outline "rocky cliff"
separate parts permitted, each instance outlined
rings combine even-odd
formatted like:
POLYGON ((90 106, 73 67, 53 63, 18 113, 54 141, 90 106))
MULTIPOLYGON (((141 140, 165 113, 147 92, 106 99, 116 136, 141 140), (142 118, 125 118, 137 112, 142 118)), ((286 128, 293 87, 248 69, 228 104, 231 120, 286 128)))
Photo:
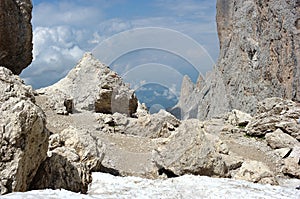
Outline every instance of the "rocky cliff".
POLYGON ((193 100, 187 101, 188 105, 182 106, 182 118, 188 118, 195 115, 190 113, 185 107, 198 107, 197 116, 195 117, 202 119, 220 114, 233 109, 238 109, 250 113, 255 113, 257 108, 256 105, 258 101, 270 97, 278 97, 300 101, 300 28, 299 24, 300 18, 300 3, 298 0, 284 1, 279 2, 274 0, 265 1, 247 0, 249 1, 235 0, 217 0, 217 22, 220 45, 220 53, 217 65, 211 74, 207 75, 205 83, 201 84, 190 93, 193 99, 198 99, 198 101, 193 100))
POLYGON ((32 4, 31 0, 1 0, 0 3, 0 66, 3 66, 9 69, 15 74, 20 74, 22 70, 30 64, 32 60, 32 33, 31 18, 32 4))
POLYGON ((29 185, 36 173, 38 168, 43 160, 46 159, 46 154, 48 146, 48 139, 49 135, 47 129, 45 128, 46 122, 45 116, 41 108, 35 105, 35 100, 31 86, 25 86, 21 79, 6 68, 0 67, 0 177, 0 194, 2 194, 14 191, 26 191, 29 187, 29 185))
MULTIPOLYGON (((195 119, 180 121, 165 110, 151 116, 138 101, 133 92, 115 72, 87 53, 65 78, 51 86, 34 92, 30 86, 25 86, 20 78, 4 67, 0 68, 0 194, 31 189, 65 189, 102 197, 114 197, 113 193, 129 198, 138 196, 132 190, 137 188, 143 196, 153 188, 157 191, 152 197, 160 197, 169 192, 175 197, 197 197, 201 194, 206 197, 220 190, 222 196, 231 195, 241 197, 241 193, 248 197, 264 197, 266 189, 270 196, 299 198, 300 167, 299 163, 300 151, 300 104, 294 101, 299 101, 299 59, 298 16, 299 1, 283 1, 279 4, 274 1, 223 1, 218 1, 218 25, 221 49, 221 53, 218 65, 205 81, 200 77, 194 86, 187 76, 182 85, 182 97, 177 108, 185 118, 193 117, 206 118, 223 113, 221 116, 202 121, 195 119), (250 182, 285 186, 290 188, 259 186, 234 180, 245 180, 250 182), (231 178, 233 179, 214 180, 210 178, 185 176, 187 174, 231 178), (135 176, 157 179, 154 181, 137 178, 117 178, 102 172, 118 176, 135 176), (251 115, 238 110, 227 111, 234 108, 239 108, 255 114, 251 115), (276 98, 263 98, 274 95, 295 100, 276 98), (192 189, 196 184, 199 189, 197 193, 192 189), (164 178, 179 177, 172 180, 164 178)), ((19 193, 12 193, 11 197, 19 196, 19 193)), ((47 190, 31 193, 47 193, 47 190)), ((11 5, 2 1, 1 5, 11 5)), ((58 190, 53 192, 59 194, 58 190)))

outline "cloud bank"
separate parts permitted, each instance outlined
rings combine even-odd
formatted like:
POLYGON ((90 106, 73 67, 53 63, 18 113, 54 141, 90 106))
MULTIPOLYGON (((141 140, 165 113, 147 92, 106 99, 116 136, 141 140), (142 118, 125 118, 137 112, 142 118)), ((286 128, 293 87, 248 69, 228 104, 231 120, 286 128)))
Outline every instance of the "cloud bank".
MULTIPOLYGON (((66 0, 56 0, 52 1, 40 0, 33 0, 34 5, 33 14, 33 41, 34 45, 33 54, 34 58, 32 63, 21 75, 27 84, 31 84, 35 88, 45 87, 52 84, 65 76, 70 69, 75 65, 86 51, 91 51, 99 44, 106 39, 118 33, 135 28, 150 27, 159 27, 172 29, 183 33, 191 37, 203 46, 215 61, 219 50, 216 30, 215 17, 215 0, 190 0, 186 1, 168 0, 140 1, 118 0, 113 1, 103 0, 88 0, 90 1, 76 0, 72 1, 66 0)), ((136 59, 145 59, 145 56, 139 57, 137 55, 136 59)))

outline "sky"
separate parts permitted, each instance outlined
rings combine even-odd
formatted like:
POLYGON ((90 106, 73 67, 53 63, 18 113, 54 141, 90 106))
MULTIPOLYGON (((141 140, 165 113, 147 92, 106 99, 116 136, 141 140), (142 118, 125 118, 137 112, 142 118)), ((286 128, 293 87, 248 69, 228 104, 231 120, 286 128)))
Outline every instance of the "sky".
MULTIPOLYGON (((147 104, 154 105, 159 99, 166 102, 171 98, 175 104, 180 97, 181 83, 184 75, 188 75, 195 84, 199 75, 203 76, 212 69, 218 57, 219 49, 219 44, 215 19, 216 11, 216 0, 95 0, 33 0, 33 12, 32 16, 33 34, 33 63, 20 74, 21 78, 35 89, 51 85, 67 75, 70 70, 79 62, 85 52, 92 52, 95 57, 115 71, 136 91, 140 90, 138 98, 147 100, 145 96, 149 96, 154 93, 162 95, 147 104)), ((158 106, 168 108, 169 102, 158 106)))
MULTIPOLYGON (((33 29, 33 61, 31 65, 21 73, 21 77, 29 84, 36 88, 44 87, 52 84, 66 75, 69 70, 73 68, 86 51, 92 51, 104 41, 119 33, 137 28, 154 27, 176 31, 190 38, 202 46, 214 62, 218 58, 219 46, 216 29, 215 16, 216 0, 147 0, 33 0, 33 15, 32 19, 33 29)), ((164 51, 160 51, 153 52, 153 49, 145 50, 146 46, 141 52, 135 51, 136 53, 132 52, 116 61, 119 68, 124 62, 124 67, 130 65, 133 59, 135 64, 139 60, 144 60, 144 63, 156 62, 164 57, 169 57, 169 60, 159 64, 170 65, 175 68, 176 63, 176 58, 171 61, 174 54, 164 51)), ((185 41, 182 38, 182 43, 176 41, 169 41, 180 47, 185 41)), ((113 49, 119 48, 116 45, 113 49)), ((191 78, 195 81, 195 77, 191 78)))

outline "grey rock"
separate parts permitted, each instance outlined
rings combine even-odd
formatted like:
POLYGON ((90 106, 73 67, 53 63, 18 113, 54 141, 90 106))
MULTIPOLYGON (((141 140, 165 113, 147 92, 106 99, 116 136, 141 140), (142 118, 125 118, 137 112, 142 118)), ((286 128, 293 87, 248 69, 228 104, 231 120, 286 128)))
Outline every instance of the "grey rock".
POLYGON ((280 2, 274 0, 268 1, 218 0, 217 3, 217 23, 219 39, 221 48, 217 65, 211 74, 206 75, 205 82, 199 88, 195 88, 190 98, 197 98, 196 102, 193 100, 181 107, 182 113, 186 113, 188 118, 189 110, 184 107, 198 107, 197 118, 202 119, 209 118, 235 109, 252 114, 256 113, 257 109, 257 102, 269 97, 278 97, 286 99, 290 99, 300 102, 300 69, 299 65, 300 59, 300 32, 298 24, 299 18, 299 2, 295 0, 280 2))
POLYGON ((287 175, 300 179, 300 170, 299 159, 299 155, 297 158, 293 157, 289 157, 284 160, 284 165, 282 169, 282 172, 287 175))
POLYGON ((195 88, 195 86, 191 80, 186 74, 183 78, 181 87, 181 91, 179 100, 176 106, 169 111, 179 119, 196 118, 198 113, 197 106, 188 106, 192 104, 197 104, 198 100, 195 96, 191 95, 193 92, 195 88), (195 114, 197 115, 192 115, 195 114))
POLYGON ((293 147, 293 149, 290 154, 289 157, 295 158, 299 158, 300 160, 300 144, 299 143, 297 144, 293 147))
POLYGON ((283 132, 282 130, 278 129, 272 133, 267 133, 265 136, 266 140, 270 146, 274 149, 283 148, 292 147, 298 143, 299 143, 296 139, 289 135, 283 132))
POLYGON ((278 148, 280 149, 276 149, 275 148, 274 153, 281 158, 283 158, 287 157, 292 150, 291 148, 278 148))
POLYGON ((242 157, 231 155, 222 155, 222 159, 223 159, 225 163, 228 168, 229 172, 231 170, 235 170, 241 167, 244 161, 242 157))
POLYGON ((33 46, 32 41, 32 29, 31 20, 32 4, 31 0, 2 0, 0 6, 0 62, 0 66, 3 66, 9 69, 15 74, 20 74, 22 70, 30 64, 32 60, 32 50, 33 46))
POLYGON ((121 133, 127 135, 131 135, 143 137, 154 138, 164 138, 168 137, 177 129, 181 122, 172 115, 164 110, 160 110, 160 112, 151 115, 149 114, 144 114, 137 118, 131 118, 126 116, 125 114, 115 113, 112 115, 103 114, 99 114, 97 119, 99 123, 98 129, 102 129, 102 132, 113 133, 121 133))
POLYGON ((199 175, 226 177, 228 169, 222 157, 218 152, 218 144, 221 143, 217 136, 210 134, 206 133, 201 127, 199 120, 186 120, 188 121, 183 121, 175 133, 170 136, 167 141, 163 142, 158 148, 157 150, 153 151, 153 160, 160 170, 161 169, 173 172, 175 175, 192 174, 199 175))
POLYGON ((46 158, 46 154, 48 146, 48 140, 49 134, 45 126, 46 124, 44 112, 35 104, 35 99, 31 87, 25 86, 20 78, 12 74, 12 72, 5 68, 0 67, 0 148, 0 193, 3 194, 16 191, 28 191, 29 185, 42 161, 46 158))
POLYGON ((92 180, 91 175, 92 171, 101 171, 102 167, 101 163, 104 157, 105 151, 105 147, 95 133, 76 129, 71 127, 58 134, 54 134, 50 136, 48 156, 46 160, 42 163, 30 185, 30 189, 44 189, 48 188, 55 189, 61 189, 61 188, 77 192, 86 193, 89 184, 92 180))
POLYGON ((245 161, 242 165, 241 167, 234 177, 234 179, 242 180, 246 180, 252 182, 258 182, 264 184, 272 184, 274 185, 279 183, 276 181, 274 173, 272 172, 268 166, 261 162, 255 161, 245 161))
POLYGON ((92 111, 109 114, 117 112, 126 114, 130 116, 136 112, 138 106, 138 102, 133 90, 130 89, 128 85, 124 84, 121 78, 98 60, 93 57, 91 53, 86 53, 74 69, 71 70, 67 76, 52 86, 38 90, 41 95, 47 96, 49 100, 48 104, 60 114, 63 113, 67 113, 77 111, 92 111))
POLYGON ((252 119, 251 115, 238 110, 232 110, 229 114, 228 118, 228 122, 235 126, 246 126, 251 120, 252 119))
POLYGON ((298 104, 290 100, 285 100, 278 98, 268 98, 258 103, 258 108, 259 112, 255 115, 248 125, 246 126, 247 134, 253 136, 263 136, 267 133, 273 132, 279 128, 284 132, 299 140, 300 126, 296 121, 300 114, 300 108, 298 104))

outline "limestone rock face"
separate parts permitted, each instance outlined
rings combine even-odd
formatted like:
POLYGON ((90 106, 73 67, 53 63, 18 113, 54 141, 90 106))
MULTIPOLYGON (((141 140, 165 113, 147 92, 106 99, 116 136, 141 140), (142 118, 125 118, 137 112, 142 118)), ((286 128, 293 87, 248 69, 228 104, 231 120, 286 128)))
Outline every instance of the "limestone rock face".
POLYGON ((214 176, 225 177, 228 171, 226 164, 217 150, 219 141, 218 137, 211 134, 206 133, 201 127, 200 122, 196 120, 189 120, 183 122, 179 127, 177 132, 170 136, 167 142, 161 145, 154 153, 153 157, 154 161, 158 167, 163 171, 170 171, 176 175, 191 174, 199 175, 214 176))
POLYGON ((198 88, 196 87, 193 95, 197 96, 198 102, 189 104, 188 107, 198 106, 198 113, 197 118, 203 119, 207 118, 236 109, 252 114, 257 111, 257 102, 270 97, 279 97, 300 102, 300 40, 299 17, 300 4, 298 0, 284 1, 279 3, 275 0, 267 1, 217 0, 217 20, 218 32, 220 43, 220 54, 218 62, 212 73, 205 78, 205 83, 198 88))
POLYGON ((26 191, 38 168, 42 161, 46 158, 46 154, 48 146, 48 140, 49 134, 45 127, 45 116, 43 112, 35 103, 35 99, 31 87, 25 86, 20 78, 12 74, 12 72, 5 68, 0 67, 0 148, 0 193, 3 194, 15 191, 26 191))
POLYGON ((99 139, 95 133, 70 127, 71 128, 66 129, 59 134, 54 134, 50 136, 48 155, 47 159, 42 163, 34 179, 30 186, 31 189, 47 189, 45 188, 59 189, 64 188, 76 192, 86 193, 88 184, 92 181, 91 174, 92 171, 101 171, 101 162, 104 156, 105 147, 99 139))
POLYGON ((22 70, 30 64, 32 60, 32 31, 31 20, 32 4, 31 0, 2 0, 0 3, 0 61, 0 66, 3 66, 9 69, 15 74, 20 74, 22 70))
POLYGON ((184 76, 182 81, 181 90, 179 101, 176 106, 171 109, 170 112, 178 118, 181 119, 192 118, 196 118, 198 113, 198 107, 197 105, 198 99, 193 95, 192 94, 195 88, 195 86, 191 80, 188 76, 184 76), (190 106, 190 105, 194 105, 195 106, 190 106))
POLYGON ((284 161, 284 166, 282 168, 282 172, 286 174, 300 179, 300 143, 298 143, 298 145, 293 148, 290 154, 284 161))
POLYGON ((268 167, 268 166, 260 162, 254 161, 245 161, 242 165, 238 172, 238 173, 235 174, 234 178, 237 179, 242 180, 246 180, 252 182, 259 182, 265 184, 277 184, 276 180, 275 180, 273 172, 268 167))
POLYGON ((49 87, 40 90, 37 92, 47 95, 51 100, 47 103, 60 114, 66 114, 75 111, 92 111, 109 114, 117 112, 127 114, 129 116, 136 112, 138 104, 136 97, 133 90, 130 90, 129 86, 123 83, 122 79, 114 72, 94 58, 90 53, 86 53, 82 59, 74 69, 70 71, 68 75, 57 83, 49 87))
POLYGON ((271 133, 279 129, 296 139, 300 141, 300 124, 297 123, 297 121, 300 117, 300 106, 296 103, 290 100, 285 100, 278 98, 269 98, 262 101, 257 105, 258 109, 258 112, 249 123, 246 127, 247 134, 253 136, 264 136, 268 133, 271 133))

